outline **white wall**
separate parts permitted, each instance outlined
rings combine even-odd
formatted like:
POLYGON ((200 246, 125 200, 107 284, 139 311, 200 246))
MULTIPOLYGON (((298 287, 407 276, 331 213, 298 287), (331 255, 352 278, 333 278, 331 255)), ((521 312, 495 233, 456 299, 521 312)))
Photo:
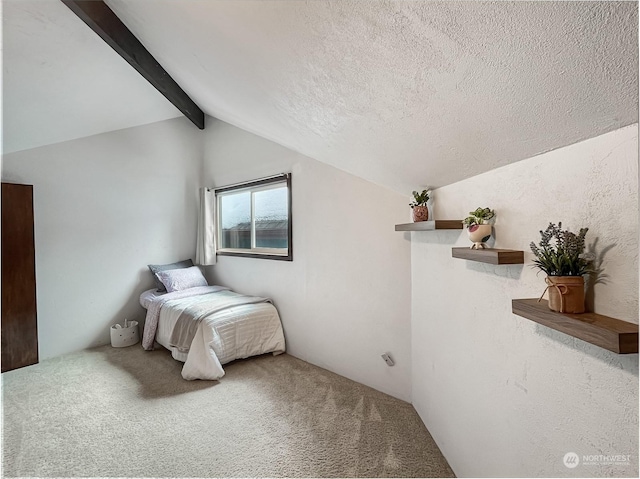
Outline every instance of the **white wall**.
POLYGON ((186 119, 180 118, 9 154, 3 157, 2 181, 34 184, 35 236, 39 346, 41 359, 109 342, 109 326, 126 318, 144 318, 144 311, 138 303, 139 292, 152 287, 152 278, 145 266, 149 263, 163 263, 193 257, 195 250, 197 199, 202 152, 200 133, 186 119))
POLYGON ((525 250, 525 266, 494 266, 451 258, 451 247, 470 245, 465 232, 412 232, 412 315, 413 403, 457 475, 487 477, 638 476, 638 355, 618 355, 544 327, 511 313, 511 299, 539 297, 544 289, 544 276, 533 270, 528 246, 550 222, 560 222, 574 231, 588 225, 587 244, 597 241, 597 252, 604 253, 603 264, 608 283, 595 286, 595 312, 638 323, 638 157, 637 124, 545 154, 436 190, 436 211, 438 218, 461 218, 478 206, 495 208, 497 214, 495 247, 525 250), (568 470, 561 461, 568 451, 583 455, 631 454, 630 466, 583 465, 568 470))
POLYGON ((409 207, 407 198, 307 157, 223 122, 208 118, 205 149, 205 179, 208 186, 221 186, 284 172, 292 172, 293 210, 293 262, 219 256, 217 265, 210 268, 210 279, 244 293, 272 297, 282 318, 289 353, 302 359, 405 400, 410 400, 410 246, 394 228, 395 223, 407 221, 409 207), (397 362, 389 368, 379 356, 388 350, 397 362))
MULTIPOLYGON (((143 317, 137 295, 153 283, 145 264, 175 261, 194 255, 198 185, 219 186, 287 171, 293 173, 294 262, 226 257, 207 271, 211 280, 242 292, 272 297, 281 314, 290 354, 413 403, 458 476, 571 476, 638 475, 638 355, 618 356, 510 314, 511 298, 537 297, 544 288, 543 279, 530 266, 532 255, 526 251, 526 266, 493 266, 451 258, 451 247, 468 245, 464 232, 395 233, 392 225, 408 220, 408 198, 209 117, 204 134, 182 118, 5 155, 2 180, 34 184, 39 337, 41 359, 108 342, 108 326, 126 317, 143 317), (561 459, 570 450, 579 454, 632 454, 631 466, 585 466, 566 470, 561 459), (397 363, 390 369, 379 356, 389 350, 397 363)), ((588 238, 602 253, 608 283, 595 286, 595 312, 638 323, 638 208, 637 129, 635 125, 438 189, 434 203, 437 218, 460 218, 479 205, 497 209, 495 246, 525 250, 549 221, 562 221, 569 228, 590 227, 588 238)))

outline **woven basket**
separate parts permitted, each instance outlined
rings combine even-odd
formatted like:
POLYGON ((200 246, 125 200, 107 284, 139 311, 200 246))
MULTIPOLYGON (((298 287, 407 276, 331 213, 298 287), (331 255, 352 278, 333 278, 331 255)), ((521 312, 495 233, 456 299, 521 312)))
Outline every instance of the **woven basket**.
POLYGON ((138 343, 139 337, 138 322, 125 320, 124 328, 119 325, 113 325, 110 329, 111 341, 112 347, 127 347, 138 343))

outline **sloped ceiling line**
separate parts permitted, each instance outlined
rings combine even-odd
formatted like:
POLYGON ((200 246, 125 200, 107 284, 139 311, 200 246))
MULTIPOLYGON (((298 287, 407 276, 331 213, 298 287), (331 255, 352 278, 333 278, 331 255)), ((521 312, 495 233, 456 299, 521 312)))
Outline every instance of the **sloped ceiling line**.
MULTIPOLYGON (((103 0, 188 95, 208 115, 268 139, 293 150, 403 194, 424 186, 439 187, 530 157, 638 122, 638 2, 610 1, 535 2, 509 1, 492 2, 399 0, 212 0, 103 0)), ((159 97, 156 90, 127 64, 59 0, 2 0, 3 32, 3 151, 15 151, 173 118, 181 112, 159 97)))
POLYGON ((110 8, 101 0, 61 0, 70 9, 138 72, 200 129, 204 129, 204 113, 173 79, 153 56, 110 8))

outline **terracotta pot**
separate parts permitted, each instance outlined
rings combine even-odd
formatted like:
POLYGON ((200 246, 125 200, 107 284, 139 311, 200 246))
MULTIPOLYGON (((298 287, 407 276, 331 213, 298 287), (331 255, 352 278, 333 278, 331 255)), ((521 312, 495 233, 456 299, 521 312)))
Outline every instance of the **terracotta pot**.
POLYGON ((481 249, 485 248, 484 242, 485 242, 490 238, 492 231, 492 226, 488 224, 484 224, 480 225, 473 225, 469 226, 467 230, 469 238, 474 244, 471 247, 471 249, 481 249))
POLYGON ((547 276, 546 281, 548 286, 549 298, 549 308, 553 311, 564 313, 583 313, 585 309, 584 276, 547 276))
POLYGON ((427 206, 413 206, 412 211, 413 221, 415 222, 428 221, 429 217, 429 213, 428 208, 427 206))

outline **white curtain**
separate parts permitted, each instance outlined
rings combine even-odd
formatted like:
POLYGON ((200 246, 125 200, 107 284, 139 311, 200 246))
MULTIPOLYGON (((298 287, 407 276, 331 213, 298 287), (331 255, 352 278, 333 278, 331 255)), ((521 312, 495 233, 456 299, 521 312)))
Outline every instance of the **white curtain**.
POLYGON ((200 206, 198 220, 196 258, 196 264, 201 265, 212 265, 216 264, 215 223, 215 195, 214 191, 209 191, 208 188, 200 188, 200 206))

